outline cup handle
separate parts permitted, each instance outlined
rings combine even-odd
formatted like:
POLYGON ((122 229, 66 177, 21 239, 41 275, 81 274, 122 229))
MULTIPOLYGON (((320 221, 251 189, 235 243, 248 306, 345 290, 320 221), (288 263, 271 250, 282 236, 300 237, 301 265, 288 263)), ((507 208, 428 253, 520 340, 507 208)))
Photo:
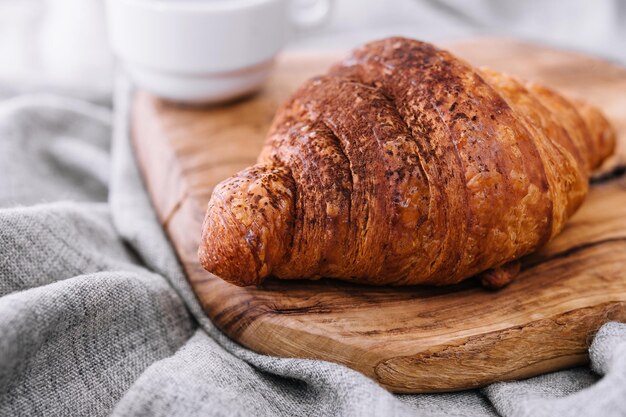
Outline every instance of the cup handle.
POLYGON ((290 15, 293 25, 298 29, 306 30, 318 27, 327 22, 330 17, 334 0, 290 0, 290 7, 291 11, 290 15))

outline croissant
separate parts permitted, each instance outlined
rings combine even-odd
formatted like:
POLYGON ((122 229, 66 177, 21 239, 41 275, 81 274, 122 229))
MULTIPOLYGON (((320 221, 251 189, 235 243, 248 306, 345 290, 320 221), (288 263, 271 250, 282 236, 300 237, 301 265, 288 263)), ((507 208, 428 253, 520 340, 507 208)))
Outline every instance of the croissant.
POLYGON ((486 285, 505 285, 515 274, 515 260, 541 247, 561 231, 567 219, 576 211, 587 194, 590 172, 615 150, 615 132, 598 109, 578 101, 568 99, 547 88, 486 69, 477 69, 449 53, 424 42, 401 38, 389 38, 364 45, 324 75, 309 80, 278 110, 257 163, 217 185, 208 204, 198 256, 204 268, 227 281, 240 286, 257 285, 270 276, 287 279, 328 277, 358 283, 378 285, 453 284, 482 272, 486 285))

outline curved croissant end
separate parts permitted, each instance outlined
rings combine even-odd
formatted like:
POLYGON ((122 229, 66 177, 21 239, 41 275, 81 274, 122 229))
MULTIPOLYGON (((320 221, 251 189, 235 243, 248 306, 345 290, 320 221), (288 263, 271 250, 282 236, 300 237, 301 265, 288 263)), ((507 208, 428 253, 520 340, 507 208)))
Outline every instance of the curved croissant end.
POLYGON ((591 152, 590 166, 594 169, 599 167, 603 161, 614 153, 617 141, 617 135, 614 128, 597 108, 579 100, 572 100, 573 104, 588 128, 592 139, 591 141, 595 147, 595 152, 591 152))
POLYGON ((282 260, 291 243, 290 238, 294 214, 293 203, 295 186, 289 171, 284 168, 258 164, 241 172, 217 186, 208 205, 208 211, 212 214, 204 219, 202 241, 214 243, 201 245, 199 249, 199 257, 203 267, 227 281, 242 285, 254 285, 259 283, 269 275, 276 263, 282 260))
POLYGON ((284 279, 330 277, 373 285, 452 284, 486 270, 484 281, 496 287, 513 278, 516 268, 508 263, 535 250, 558 234, 586 196, 590 172, 614 151, 616 134, 601 112, 588 104, 568 99, 547 88, 485 69, 479 70, 452 55, 428 44, 401 38, 392 38, 364 45, 344 61, 334 66, 327 75, 309 80, 278 111, 258 163, 218 185, 208 205, 199 255, 205 269, 236 285, 257 285, 270 275, 284 279))

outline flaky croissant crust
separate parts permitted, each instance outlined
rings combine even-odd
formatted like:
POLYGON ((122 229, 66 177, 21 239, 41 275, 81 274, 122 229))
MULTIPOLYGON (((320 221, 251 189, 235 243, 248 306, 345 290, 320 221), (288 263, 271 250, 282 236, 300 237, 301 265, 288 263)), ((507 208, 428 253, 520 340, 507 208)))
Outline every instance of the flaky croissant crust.
POLYGON ((616 134, 600 111, 586 104, 567 99, 549 89, 486 69, 478 70, 454 56, 427 43, 401 38, 390 38, 362 46, 324 75, 306 82, 277 112, 257 164, 218 184, 208 205, 199 255, 203 267, 235 285, 257 285, 270 275, 284 279, 329 277, 374 285, 452 284, 532 252, 558 234, 587 194, 590 171, 613 152, 616 134))

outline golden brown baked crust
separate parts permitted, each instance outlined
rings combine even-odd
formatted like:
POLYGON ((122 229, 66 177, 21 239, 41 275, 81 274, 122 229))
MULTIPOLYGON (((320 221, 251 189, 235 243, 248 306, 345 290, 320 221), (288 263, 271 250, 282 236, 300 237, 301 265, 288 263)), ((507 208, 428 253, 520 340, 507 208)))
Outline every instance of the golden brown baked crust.
MULTIPOLYGON (((326 74, 308 81, 278 111, 257 164, 218 184, 208 205, 199 255, 203 267, 235 285, 256 285, 270 275, 285 279, 329 277, 374 285, 452 284, 483 271, 499 267, 537 249, 561 231, 567 218, 578 208, 587 193, 589 173, 611 154, 615 145, 615 133, 602 114, 592 106, 567 99, 542 86, 526 83, 488 69, 477 70, 449 53, 422 42, 401 38, 391 38, 364 45, 326 74)), ((517 268, 504 266, 501 272, 485 273, 483 281, 492 285, 503 285, 517 268)))

